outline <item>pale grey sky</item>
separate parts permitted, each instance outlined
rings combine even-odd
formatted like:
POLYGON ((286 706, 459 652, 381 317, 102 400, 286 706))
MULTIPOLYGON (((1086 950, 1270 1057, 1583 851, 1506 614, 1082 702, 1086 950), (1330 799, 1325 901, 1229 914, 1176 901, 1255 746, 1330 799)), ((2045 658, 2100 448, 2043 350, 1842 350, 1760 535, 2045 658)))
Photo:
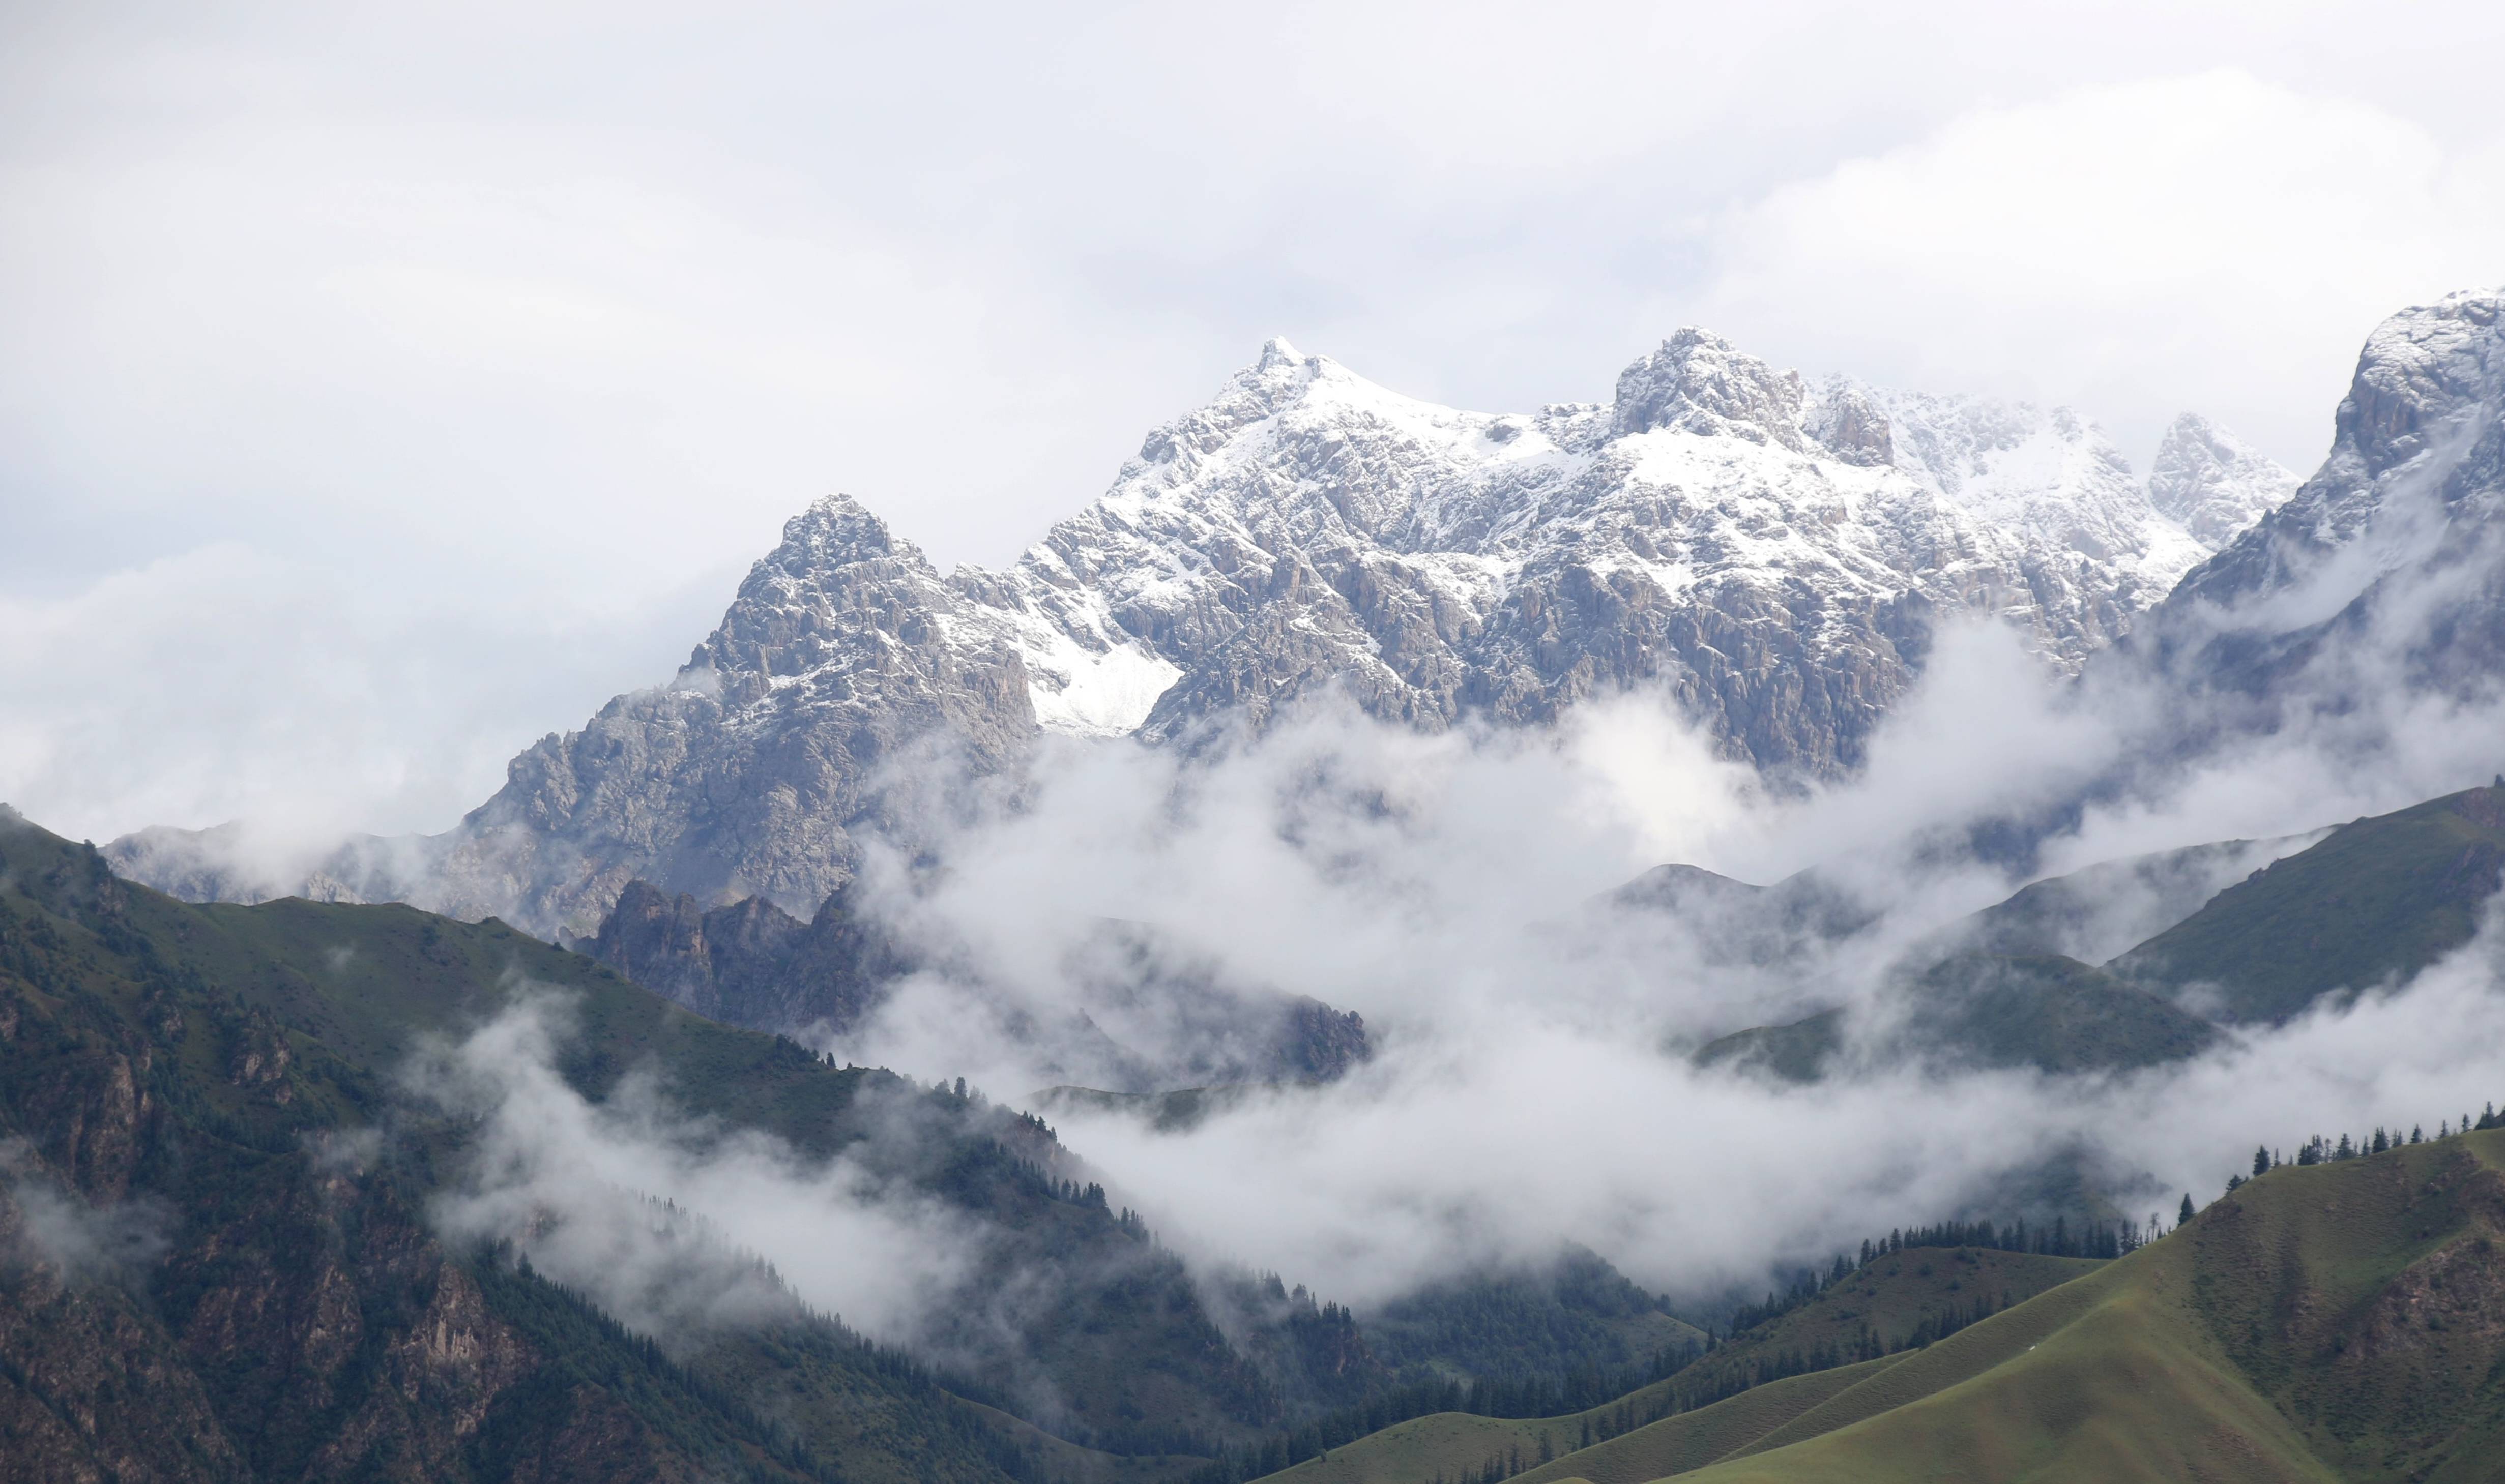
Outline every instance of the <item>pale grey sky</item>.
POLYGON ((315 828, 441 829, 493 789, 514 749, 675 666, 787 515, 829 489, 857 494, 940 560, 1000 563, 1098 492, 1148 426, 1193 405, 1275 332, 1401 391, 1488 409, 1605 396, 1618 367, 1682 323, 1710 324, 1776 362, 1902 385, 2065 400, 2108 426, 2136 464, 2174 411, 2203 409, 2302 469, 2317 458, 2359 338, 2393 307, 2505 277, 2505 122, 2493 110, 2494 7, 2276 3, 2237 6, 1294 5, 1244 8, 499 5, 12 5, 0 20, 0 797, 72 835, 254 816, 315 828))

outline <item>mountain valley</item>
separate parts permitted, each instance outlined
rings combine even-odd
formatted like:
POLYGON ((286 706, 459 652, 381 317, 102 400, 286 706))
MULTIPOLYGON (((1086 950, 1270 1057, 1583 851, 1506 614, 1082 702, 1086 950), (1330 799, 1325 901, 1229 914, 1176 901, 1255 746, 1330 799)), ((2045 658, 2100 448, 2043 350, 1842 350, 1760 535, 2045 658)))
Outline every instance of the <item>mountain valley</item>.
POLYGON ((244 825, 77 844, 0 811, 0 1480, 823 1480, 874 1484, 1646 1484, 1653 1479, 2505 1480, 2505 292, 2403 309, 2366 340, 2321 468, 2302 480, 2197 415, 2169 426, 2146 479, 2072 410, 1806 379, 1690 328, 1625 367, 1608 401, 1482 415, 1403 397, 1273 340, 1206 405, 1155 429, 1103 495, 1006 568, 942 570, 859 500, 831 495, 792 518, 679 672, 515 755, 503 787, 447 832, 271 851, 244 825))

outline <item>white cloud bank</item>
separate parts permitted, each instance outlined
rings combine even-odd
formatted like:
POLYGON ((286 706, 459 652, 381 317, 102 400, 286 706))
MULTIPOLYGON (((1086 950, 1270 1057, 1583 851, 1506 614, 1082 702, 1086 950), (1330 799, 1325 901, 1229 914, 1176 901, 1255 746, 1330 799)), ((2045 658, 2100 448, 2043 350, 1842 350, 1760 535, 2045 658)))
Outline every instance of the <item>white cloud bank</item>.
MULTIPOLYGON (((1324 711, 1200 767, 1129 745, 1071 745, 1050 755, 1008 809, 968 819, 937 847, 941 870, 885 905, 908 932, 960 950, 990 985, 979 992, 925 977, 839 1049, 847 1058, 973 1081, 1008 1098, 1062 1079, 1028 1039, 1001 1032, 1000 996, 1050 1018, 1108 1011, 1060 967, 1096 917, 1147 920, 1238 984, 1279 984, 1364 1014, 1382 1055, 1333 1087, 1242 1103, 1181 1135, 1067 1106, 1053 1113, 1070 1144, 1183 1251, 1274 1268, 1346 1300, 1382 1300, 1423 1277, 1585 1242, 1646 1283, 1688 1292, 1757 1279, 1774 1260, 1822 1258, 1889 1226, 1957 1215, 2020 1216, 2045 1164, 2078 1155, 2106 1189, 2210 1198, 2261 1140, 2291 1150, 2311 1133, 2436 1123, 2505 1093, 2498 928, 2407 987, 2232 1037, 2202 1059, 2121 1077, 1879 1067, 1794 1088, 1690 1067, 1676 1048, 1838 1003, 1887 1013, 1881 969, 1907 943, 2005 896, 2024 880, 1953 848, 1964 825, 2061 797, 2133 745, 2133 707, 2107 693, 2093 716, 2028 667, 2002 630, 1948 634, 1929 676, 1875 742, 1866 777, 1801 797, 1768 797, 1642 696, 1589 708, 1557 733, 1418 736, 1324 711), (1810 865, 1879 916, 1872 926, 1792 968, 1716 959, 1710 901, 1670 918, 1597 913, 1589 899, 1668 859, 1766 882, 1810 865)), ((2486 780, 2494 710, 2418 706, 2360 689, 2356 713, 2234 750, 2156 793, 2095 809, 2047 850, 2047 871, 2224 839, 2288 836, 2486 780), (2370 767, 2342 766, 2367 726, 2375 712, 2387 742, 2370 767)), ((2211 890, 2304 840, 2221 863, 2211 890)), ((2112 912, 2144 915, 2150 904, 2117 895, 2112 912)))

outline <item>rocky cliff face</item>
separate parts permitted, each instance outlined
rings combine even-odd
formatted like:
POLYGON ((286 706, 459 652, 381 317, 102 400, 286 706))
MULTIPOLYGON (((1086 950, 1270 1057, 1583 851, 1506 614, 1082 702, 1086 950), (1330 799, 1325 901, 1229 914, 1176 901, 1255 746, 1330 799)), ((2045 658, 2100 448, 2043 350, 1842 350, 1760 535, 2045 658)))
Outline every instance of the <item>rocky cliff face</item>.
MULTIPOLYGON (((636 878, 713 903, 761 894, 796 915, 848 878, 858 831, 891 824, 915 747, 951 747, 978 769, 1000 768, 1039 732, 1176 742, 1224 720, 1257 726, 1328 691, 1392 723, 1440 729, 1470 715, 1508 725, 1549 724, 1583 701, 1635 686, 1661 687, 1707 727, 1724 752, 1782 778, 1833 777, 1856 766, 1869 732, 1918 674, 1934 624, 1955 614, 1999 618, 2063 673, 2112 641, 2276 488, 2267 465, 2204 424, 2176 430, 2159 489, 2142 488, 2102 434, 2069 411, 1805 381, 1689 328, 1625 369, 1611 402, 1501 415, 1459 411, 1401 397, 1275 340, 1206 406, 1152 431, 1109 491, 1006 570, 943 574, 854 500, 834 496, 797 516, 669 685, 616 700, 579 733, 546 739, 514 760, 503 790, 429 851, 321 864, 334 891, 587 933, 636 878)), ((144 872, 148 853, 132 847, 114 858, 144 872)))
MULTIPOLYGON (((92 852, 66 848, 0 817, 8 887, 0 904, 0 1480, 566 1480, 698 1476, 755 1442, 673 1435, 638 1415, 617 1363, 631 1343, 559 1356, 480 1285, 556 1297, 528 1280, 464 1265, 428 1227, 423 1193, 376 1163, 373 1130, 328 1125, 375 1089, 259 1006, 248 1007, 150 939, 151 920, 92 852)), ((824 1477, 768 1461, 759 1478, 824 1477)))
POLYGON ((2285 503, 2301 483, 2300 478, 2201 416, 2187 412, 2169 428, 2159 446, 2148 481, 2150 501, 2160 512, 2180 523, 2195 538, 2213 548, 2223 548, 2271 511, 2285 503))
POLYGON ((2336 419, 2333 449, 2320 469, 2286 500, 2185 579, 2135 638, 2098 670, 2120 683, 2161 683, 2186 702, 2170 709, 2169 754, 2199 749, 2206 740, 2300 724, 2323 728, 2325 740, 2378 746, 2398 705, 2427 695, 2473 703, 2492 696, 2505 672, 2505 292, 2465 293, 2392 316, 2370 336, 2336 419))
POLYGON ((843 892, 833 895, 806 924, 758 896, 707 911, 690 895, 670 896, 640 880, 626 886, 595 938, 577 946, 634 981, 723 1023, 772 1031, 820 1027, 838 1034, 851 1030, 884 999, 895 980, 911 970, 909 959, 886 932, 852 910, 843 892))

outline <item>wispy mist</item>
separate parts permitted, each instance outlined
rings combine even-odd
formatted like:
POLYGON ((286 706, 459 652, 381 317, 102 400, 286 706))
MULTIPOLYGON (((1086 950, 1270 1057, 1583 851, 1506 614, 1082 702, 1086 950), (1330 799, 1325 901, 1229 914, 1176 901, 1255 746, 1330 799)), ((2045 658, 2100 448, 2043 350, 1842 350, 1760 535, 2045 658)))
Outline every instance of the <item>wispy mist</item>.
POLYGON ((787 1310, 794 1296, 875 1335, 900 1338, 971 1260, 973 1233, 931 1203, 842 1156, 813 1161, 771 1134, 723 1126, 679 1110, 651 1068, 633 1069, 602 1102, 587 1101, 556 1070, 559 1053, 574 1032, 569 1002, 552 991, 535 993, 457 1042, 435 1043, 408 1068, 407 1087, 434 1106, 477 1121, 476 1141, 465 1179, 438 1200, 434 1216, 445 1232, 468 1240, 511 1243, 549 1276, 591 1294, 621 1321, 652 1334, 680 1337, 787 1310))
POLYGON ((1588 706, 1555 734, 1413 735, 1325 705, 1259 739, 1238 737, 1192 761, 1126 744, 1058 747, 991 808, 934 823, 935 864, 874 866, 871 905, 926 945, 946 944, 979 974, 922 976, 840 1049, 848 1057, 974 1080, 1006 1096, 1064 1078, 1008 1026, 1089 1012, 1085 987, 1066 973, 1070 949, 1103 917, 1147 921, 1240 980, 1315 995, 1366 1017, 1379 1057, 1344 1082, 1247 1098, 1180 1132, 1119 1115, 1064 1110, 1065 1138, 1184 1251, 1274 1268, 1353 1301, 1383 1300, 1423 1280, 1583 1241, 1646 1283, 1695 1293, 1853 1244, 1876 1229, 1956 1214, 2014 1217, 2055 1167, 2079 1170, 2107 1192, 2210 1196, 2263 1140, 2291 1147, 2314 1130, 2436 1120, 2487 1100, 2505 1034, 2489 934, 2418 980, 2273 1029, 2242 1030, 2199 1059, 2125 1076, 1927 1070, 1850 1055, 1819 1085, 1783 1087, 1745 1070, 1697 1071, 1683 1053, 1710 1038, 1841 1004, 1866 1046, 1891 1023, 1892 964, 2035 877, 2218 841, 2248 842, 2167 864, 2172 875, 2101 874, 2072 941, 2119 953, 2327 825, 2487 779, 2489 713, 2383 685, 2317 729, 2236 742, 2083 809, 2025 873, 1961 847, 1975 823, 2037 813, 2104 777, 2164 720, 2160 691, 2056 685, 1998 630, 1945 634, 1924 683, 1881 733, 1859 779, 1799 791, 1765 787, 1643 696, 1588 706), (1764 885, 1809 867, 1850 928, 1776 961, 1733 956, 1711 903, 1649 911, 1606 896, 1647 867, 1681 860, 1764 885), (2382 765, 2349 770, 2361 738, 2382 765))

